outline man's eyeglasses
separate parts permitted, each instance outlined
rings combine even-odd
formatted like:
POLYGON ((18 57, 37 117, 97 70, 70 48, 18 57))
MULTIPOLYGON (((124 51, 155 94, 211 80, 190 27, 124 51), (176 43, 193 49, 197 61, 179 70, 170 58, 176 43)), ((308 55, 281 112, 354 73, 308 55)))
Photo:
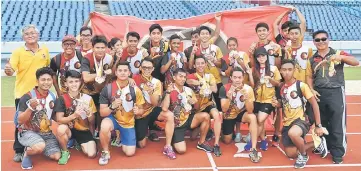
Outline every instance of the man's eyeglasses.
POLYGON ((326 38, 317 38, 313 40, 316 42, 322 42, 320 41, 324 42, 328 39, 326 38))
POLYGON ((76 45, 73 43, 64 43, 63 46, 68 47, 74 47, 76 45))
POLYGON ((154 68, 152 67, 148 67, 142 66, 141 65, 142 69, 147 70, 152 70, 154 68))

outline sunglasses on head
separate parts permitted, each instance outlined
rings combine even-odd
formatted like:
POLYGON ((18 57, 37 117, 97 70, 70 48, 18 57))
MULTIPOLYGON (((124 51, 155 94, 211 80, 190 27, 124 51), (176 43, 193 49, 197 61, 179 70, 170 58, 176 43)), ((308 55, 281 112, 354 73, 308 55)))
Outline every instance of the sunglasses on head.
POLYGON ((316 42, 322 42, 320 41, 324 42, 329 38, 317 38, 313 40, 316 42))

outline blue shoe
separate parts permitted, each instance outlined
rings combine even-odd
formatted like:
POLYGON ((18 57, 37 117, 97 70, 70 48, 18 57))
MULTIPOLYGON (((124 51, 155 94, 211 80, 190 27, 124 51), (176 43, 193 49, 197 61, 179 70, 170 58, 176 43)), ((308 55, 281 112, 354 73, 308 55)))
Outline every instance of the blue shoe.
POLYGON ((23 170, 29 170, 33 168, 32 162, 30 158, 30 156, 24 156, 22 160, 21 167, 23 170))
POLYGON ((250 150, 252 147, 252 141, 248 141, 250 142, 247 142, 246 146, 244 148, 245 151, 250 151, 250 150))
POLYGON ((262 140, 260 144, 260 149, 264 151, 267 151, 268 147, 268 143, 267 140, 262 140))
POLYGON ((75 139, 71 138, 68 142, 67 144, 67 148, 73 148, 75 144, 75 139))

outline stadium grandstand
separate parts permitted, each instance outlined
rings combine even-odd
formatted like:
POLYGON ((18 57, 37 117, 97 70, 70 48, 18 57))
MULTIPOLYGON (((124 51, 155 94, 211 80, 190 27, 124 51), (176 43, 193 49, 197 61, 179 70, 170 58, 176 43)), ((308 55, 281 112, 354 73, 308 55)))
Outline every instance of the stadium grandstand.
MULTIPOLYGON (((267 5, 292 5, 299 9, 306 17, 307 31, 305 35, 305 42, 312 41, 312 32, 319 29, 327 30, 330 34, 331 41, 335 41, 340 48, 353 54, 361 60, 361 46, 346 47, 350 44, 346 42, 340 44, 341 41, 361 41, 361 1, 359 0, 279 0, 275 1, 227 0, 218 1, 210 0, 195 1, 183 0, 152 1, 144 0, 137 1, 129 0, 68 0, 1 0, 1 6, 2 13, 1 22, 1 41, 14 43, 22 41, 20 30, 23 26, 30 24, 34 24, 40 29, 40 42, 60 42, 64 35, 70 34, 74 35, 78 35, 81 27, 88 18, 90 12, 95 11, 110 15, 128 15, 149 20, 174 19, 180 19, 214 12, 244 8, 249 8, 267 5)), ((13 49, 11 43, 9 48, 5 47, 0 58, 3 62, 2 69, 11 51, 6 51, 6 49, 13 49)), ((61 50, 60 45, 58 48, 50 49, 50 53, 54 55, 61 50)), ((290 20, 297 20, 296 13, 289 16, 290 20)))

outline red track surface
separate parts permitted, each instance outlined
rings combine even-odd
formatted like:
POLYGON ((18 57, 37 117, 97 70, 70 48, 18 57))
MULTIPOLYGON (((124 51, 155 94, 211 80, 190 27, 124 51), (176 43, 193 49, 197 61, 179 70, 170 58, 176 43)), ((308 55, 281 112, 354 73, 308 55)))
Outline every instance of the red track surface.
MULTIPOLYGON (((269 147, 268 151, 262 153, 263 156, 261 162, 257 164, 251 163, 249 159, 245 158, 234 158, 233 156, 237 150, 235 144, 227 145, 221 143, 222 155, 221 157, 208 156, 205 152, 196 149, 196 141, 189 141, 187 138, 187 152, 183 155, 177 155, 177 160, 169 160, 161 153, 164 143, 164 138, 158 143, 148 142, 147 148, 137 150, 135 157, 125 157, 119 148, 111 148, 111 159, 108 165, 99 167, 98 162, 99 156, 95 159, 89 159, 84 156, 78 151, 71 149, 71 158, 67 164, 62 166, 58 165, 56 161, 51 161, 40 155, 32 157, 34 167, 33 170, 40 171, 65 170, 105 170, 110 169, 114 170, 129 169, 154 170, 256 170, 267 170, 271 169, 276 170, 293 170, 294 161, 289 160, 280 150, 274 147, 269 147)), ((340 170, 361 171, 361 126, 361 96, 347 96, 347 134, 347 138, 348 146, 346 155, 344 159, 344 163, 340 165, 336 165, 332 164, 332 160, 330 155, 325 159, 321 159, 320 157, 309 152, 310 158, 305 170, 322 171, 340 170)), ((16 163, 12 161, 13 155, 14 126, 12 122, 14 113, 14 108, 10 107, 1 108, 2 134, 1 141, 1 159, 2 163, 1 170, 6 171, 14 171, 21 170, 20 163, 16 163)))

